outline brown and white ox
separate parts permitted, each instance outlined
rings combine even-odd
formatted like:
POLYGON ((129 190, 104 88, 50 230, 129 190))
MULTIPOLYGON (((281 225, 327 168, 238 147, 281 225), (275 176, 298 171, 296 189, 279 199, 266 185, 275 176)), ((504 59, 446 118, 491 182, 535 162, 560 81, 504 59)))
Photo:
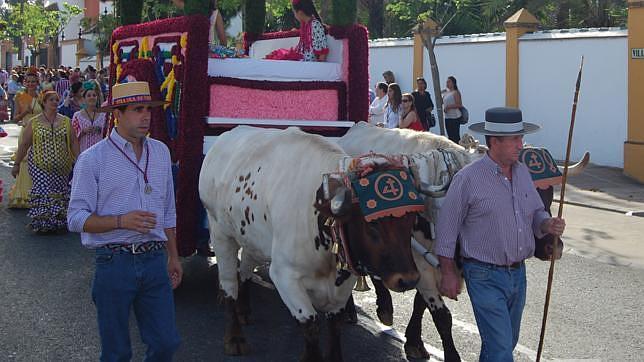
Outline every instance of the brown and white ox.
POLYGON ((325 313, 329 319, 329 360, 342 361, 340 338, 341 313, 351 294, 356 278, 336 270, 336 255, 332 253, 328 237, 331 233, 326 221, 330 218, 342 224, 353 262, 359 264, 381 278, 385 286, 395 291, 402 291, 414 288, 419 278, 409 243, 416 214, 409 213, 399 218, 386 217, 366 223, 358 204, 353 203, 350 190, 340 182, 323 182, 323 175, 338 171, 340 161, 348 155, 337 145, 323 137, 306 133, 296 128, 273 130, 241 126, 220 136, 205 157, 199 179, 200 197, 207 211, 211 238, 218 261, 219 281, 226 307, 226 326, 224 338, 225 354, 238 355, 249 353, 241 328, 249 315, 248 286, 253 267, 259 263, 270 263, 269 274, 287 308, 303 328, 305 346, 302 361, 320 361, 318 313, 325 313), (242 248, 242 260, 239 268, 238 252, 242 248))
MULTIPOLYGON (((442 201, 446 189, 453 175, 467 164, 483 156, 485 147, 478 147, 474 150, 468 150, 443 136, 405 129, 385 129, 362 122, 352 127, 337 143, 350 155, 355 156, 371 152, 387 154, 404 154, 413 159, 418 168, 418 176, 423 187, 421 191, 426 197, 426 211, 415 220, 413 237, 430 252, 433 252, 434 227, 433 223, 442 201)), ((413 311, 405 333, 406 338, 405 351, 409 358, 429 358, 429 354, 424 347, 421 334, 422 319, 425 308, 428 308, 441 339, 446 361, 459 361, 460 357, 454 345, 452 334, 452 317, 438 290, 440 279, 440 270, 427 263, 421 254, 414 250, 413 254, 420 276, 414 301, 413 311)), ((372 278, 377 296, 378 316, 383 324, 391 325, 393 318, 393 308, 390 295, 381 282, 372 278)), ((545 190, 538 189, 547 211, 552 201, 552 186, 545 190)), ((543 259, 547 243, 553 239, 549 236, 537 241, 537 256, 543 259)), ((588 162, 589 157, 587 153, 583 160, 572 168, 568 175, 581 172, 588 162)), ((349 300, 349 309, 353 301, 349 300)))

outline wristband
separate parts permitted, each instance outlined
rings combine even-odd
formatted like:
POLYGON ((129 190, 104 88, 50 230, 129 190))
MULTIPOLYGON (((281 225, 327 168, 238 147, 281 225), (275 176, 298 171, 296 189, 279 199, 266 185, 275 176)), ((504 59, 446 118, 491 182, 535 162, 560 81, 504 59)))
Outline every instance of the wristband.
POLYGON ((117 229, 121 229, 121 215, 117 215, 117 220, 116 218, 117 224, 117 229))

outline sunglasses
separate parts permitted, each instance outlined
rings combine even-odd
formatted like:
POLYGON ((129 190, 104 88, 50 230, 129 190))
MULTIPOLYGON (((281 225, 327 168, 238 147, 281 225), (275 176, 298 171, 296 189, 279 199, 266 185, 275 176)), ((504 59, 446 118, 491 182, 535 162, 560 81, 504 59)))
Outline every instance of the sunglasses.
POLYGON ((408 99, 404 99, 403 98, 402 103, 407 103, 412 101, 408 99))

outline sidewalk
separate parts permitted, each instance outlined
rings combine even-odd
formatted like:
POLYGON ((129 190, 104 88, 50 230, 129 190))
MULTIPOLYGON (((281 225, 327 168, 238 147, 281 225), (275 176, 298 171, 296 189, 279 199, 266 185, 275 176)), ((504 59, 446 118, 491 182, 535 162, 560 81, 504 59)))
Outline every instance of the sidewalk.
MULTIPOLYGON (((574 205, 588 207, 625 214, 631 211, 640 212, 644 211, 644 185, 624 175, 622 169, 613 167, 601 166, 590 164, 581 175, 573 176, 568 179, 568 184, 566 190, 566 198, 565 202, 574 205)), ((555 202, 558 202, 559 196, 559 188, 555 188, 555 202)))

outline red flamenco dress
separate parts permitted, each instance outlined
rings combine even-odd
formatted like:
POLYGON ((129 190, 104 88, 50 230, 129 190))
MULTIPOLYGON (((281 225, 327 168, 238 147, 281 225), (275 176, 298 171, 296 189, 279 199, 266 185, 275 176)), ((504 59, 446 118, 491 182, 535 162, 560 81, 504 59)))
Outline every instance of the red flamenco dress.
POLYGON ((318 57, 325 54, 328 54, 329 50, 324 27, 317 18, 313 18, 309 21, 301 24, 300 31, 300 39, 298 44, 295 48, 285 49, 277 49, 266 56, 266 59, 275 60, 313 61, 318 61, 318 57))

